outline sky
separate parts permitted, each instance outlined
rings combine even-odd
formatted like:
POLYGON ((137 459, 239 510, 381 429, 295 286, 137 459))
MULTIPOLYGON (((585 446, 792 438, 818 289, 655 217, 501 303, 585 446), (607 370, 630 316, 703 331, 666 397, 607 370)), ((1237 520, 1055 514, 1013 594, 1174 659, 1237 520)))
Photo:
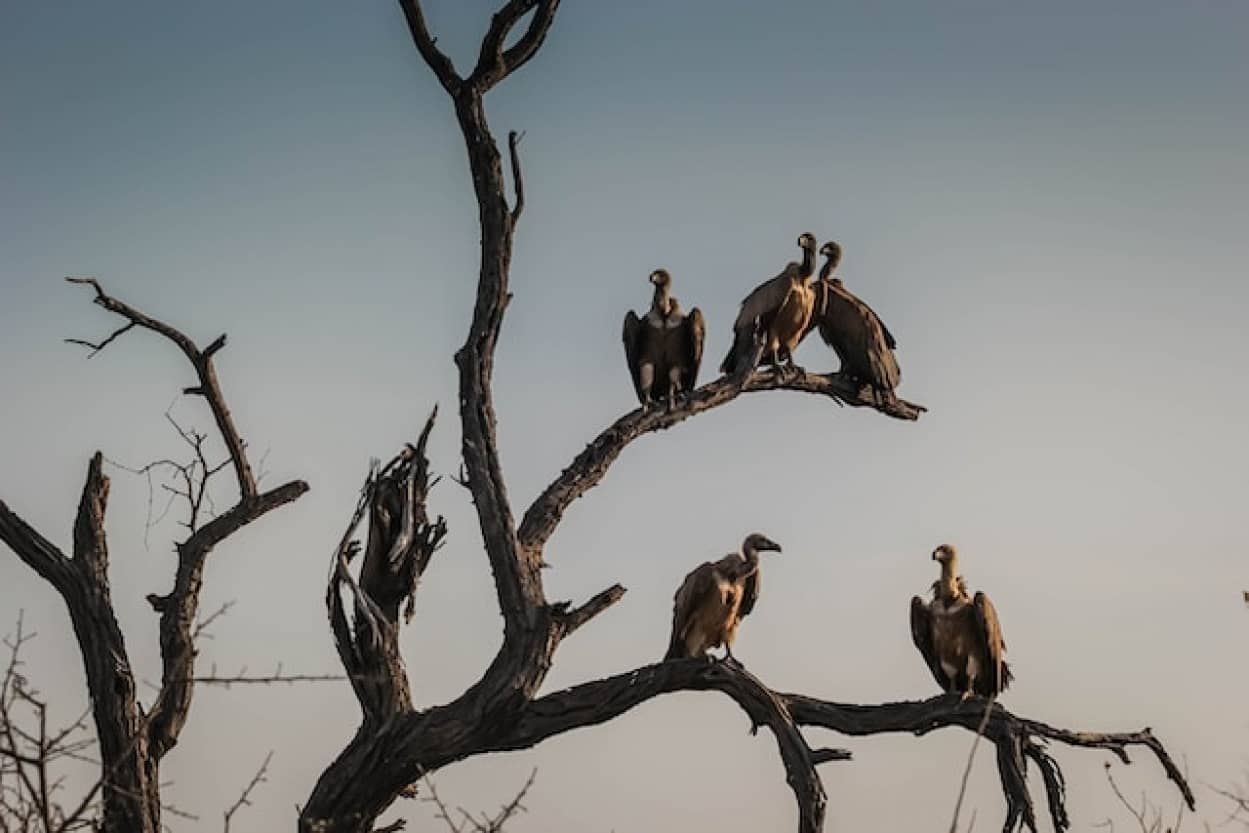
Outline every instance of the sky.
MULTIPOLYGON (((581 600, 619 580, 630 593, 560 648, 545 691, 657 661, 667 645, 672 593, 688 570, 761 530, 785 547, 764 563, 764 591, 734 650, 770 686, 845 702, 927 698, 935 687, 909 636, 906 606, 933 581, 932 548, 958 544, 968 584, 993 596, 1017 678, 1001 702, 1017 713, 1074 729, 1153 730, 1190 769, 1205 819, 1226 815, 1207 787, 1238 781, 1249 766, 1246 567, 1245 314, 1249 306, 1242 249, 1249 222, 1249 6, 1223 2, 884 3, 567 1, 538 56, 486 99, 495 134, 520 129, 527 193, 495 376, 502 460, 517 513, 602 429, 635 405, 618 336, 623 312, 649 304, 649 271, 667 267, 683 305, 701 307, 710 326, 703 380, 712 379, 741 297, 795 256, 800 231, 843 244, 842 277, 883 316, 898 339, 903 396, 930 408, 914 425, 791 392, 749 396, 629 446, 602 485, 574 505, 547 550, 549 598, 581 600)), ((430 457, 436 471, 458 471, 454 351, 463 340, 475 292, 478 228, 465 156, 447 97, 413 49, 397 4, 388 2, 0 3, 0 498, 64 548, 90 453, 108 457, 113 595, 140 678, 159 678, 155 618, 143 597, 171 585, 176 516, 147 531, 148 483, 122 469, 180 451, 163 414, 208 429, 203 403, 178 397, 191 371, 167 342, 132 332, 89 361, 63 338, 100 338, 118 325, 63 275, 96 274, 110 292, 206 342, 230 334, 217 366, 241 432, 264 462, 264 485, 304 477, 312 492, 229 539, 209 563, 202 608, 236 602, 200 648, 201 669, 330 673, 338 670, 323 607, 325 572, 371 456, 390 457, 442 403, 430 457)), ((515 833, 792 829, 797 815, 773 744, 723 695, 691 692, 657 699, 606 725, 557 737, 534 750, 472 760, 438 774, 439 792, 452 803, 492 810, 539 769, 515 833)), ((167 818, 173 831, 211 830, 270 749, 272 769, 235 830, 282 830, 355 726, 358 710, 345 682, 198 692, 181 743, 165 761, 166 799, 200 819, 167 818)), ((452 531, 425 578, 403 645, 418 704, 444 703, 480 676, 503 631, 468 493, 445 478, 431 500, 452 531)), ((922 737, 810 738, 852 749, 855 762, 824 765, 829 830, 919 830, 947 824, 972 736, 953 729, 922 737)), ((26 670, 66 719, 85 705, 81 669, 61 600, 8 551, 0 552, 0 632, 22 612, 39 637, 26 670)), ((1077 831, 1122 814, 1106 786, 1101 752, 1059 748, 1077 831)), ((494 4, 427 0, 429 26, 467 73, 494 4)), ((991 753, 980 751, 967 800, 990 830, 1005 812, 991 753)), ((1173 809, 1177 798, 1154 763, 1141 753, 1115 779, 1173 809)), ((811 370, 835 369, 833 354, 814 339, 797 356, 811 370)), ((438 829, 427 803, 395 804, 416 829, 438 829)))

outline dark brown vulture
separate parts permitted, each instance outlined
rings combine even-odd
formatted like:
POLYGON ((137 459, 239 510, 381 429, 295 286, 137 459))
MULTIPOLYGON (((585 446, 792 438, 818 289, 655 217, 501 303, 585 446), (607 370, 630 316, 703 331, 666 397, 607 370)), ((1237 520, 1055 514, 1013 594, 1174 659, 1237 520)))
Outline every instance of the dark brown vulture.
POLYGON ((627 362, 637 396, 645 411, 653 404, 652 391, 657 383, 663 391, 669 408, 673 406, 677 395, 688 395, 695 387, 703 351, 705 324, 701 311, 695 306, 685 315, 676 298, 671 295, 671 277, 666 270, 660 269, 651 273, 649 280, 655 287, 651 308, 641 319, 631 310, 626 313, 623 328, 623 339, 627 362))
POLYGON ((815 284, 816 304, 808 329, 818 327, 822 340, 836 351, 841 364, 839 372, 890 397, 900 381, 900 370, 894 354, 897 344, 887 327, 869 306, 845 288, 841 280, 831 276, 841 257, 841 247, 830 240, 819 250, 827 259, 815 284))
POLYGON ((954 546, 946 544, 935 549, 931 557, 941 564, 941 577, 933 586, 933 602, 927 603, 919 596, 912 597, 910 615, 913 640, 938 684, 946 693, 959 693, 964 700, 974 693, 987 698, 995 697, 1007 688, 1014 677, 1004 658, 1006 647, 995 607, 982 591, 969 596, 962 578, 958 574, 958 557, 954 546))
POLYGON ((793 352, 810 329, 810 321, 815 307, 816 295, 811 279, 815 272, 815 253, 816 241, 813 235, 804 232, 797 240, 804 254, 801 263, 791 261, 780 274, 760 285, 743 300, 733 327, 734 341, 719 370, 726 375, 747 374, 760 361, 766 361, 779 371, 784 361, 792 372, 798 369, 793 360, 793 352))
POLYGON ((716 562, 705 562, 687 575, 674 597, 672 633, 664 660, 703 656, 712 648, 723 645, 726 659, 733 659, 731 649, 740 621, 754 609, 760 587, 759 553, 763 551, 781 552, 781 547, 762 534, 755 533, 745 538, 740 553, 731 553, 716 562))

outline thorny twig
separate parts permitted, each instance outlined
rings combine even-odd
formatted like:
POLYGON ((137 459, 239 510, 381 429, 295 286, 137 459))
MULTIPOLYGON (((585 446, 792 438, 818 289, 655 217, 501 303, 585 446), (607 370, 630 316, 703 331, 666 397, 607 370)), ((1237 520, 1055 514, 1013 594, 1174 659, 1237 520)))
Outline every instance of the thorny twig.
POLYGON ((270 750, 249 783, 245 787, 236 802, 223 812, 223 833, 229 833, 233 817, 243 806, 251 806, 250 796, 257 786, 267 781, 267 770, 274 753, 270 750))
POLYGON ((536 767, 514 797, 507 803, 501 806, 499 812, 492 816, 481 811, 479 819, 463 808, 457 806, 456 812, 461 820, 457 822, 448 806, 439 795, 434 782, 427 777, 423 780, 428 795, 421 800, 436 805, 435 818, 444 821, 451 833, 501 833, 509 820, 519 813, 526 810, 522 802, 534 784, 537 772, 536 767))

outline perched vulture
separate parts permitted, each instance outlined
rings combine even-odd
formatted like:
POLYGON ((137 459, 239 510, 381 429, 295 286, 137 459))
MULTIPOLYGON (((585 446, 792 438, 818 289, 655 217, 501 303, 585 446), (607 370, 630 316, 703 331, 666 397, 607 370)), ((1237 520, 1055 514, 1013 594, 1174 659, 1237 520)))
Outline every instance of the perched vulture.
POLYGON ((1013 680, 1012 672, 1004 659, 1006 648, 996 610, 983 591, 969 597, 962 578, 957 574, 958 558, 954 546, 942 545, 932 552, 932 558, 941 564, 941 577, 933 586, 934 601, 926 603, 918 596, 912 597, 910 617, 913 640, 937 682, 946 693, 961 693, 963 700, 975 693, 987 698, 998 696, 1013 680))
POLYGON ((900 370, 893 352, 897 345, 893 335, 869 306, 845 288, 841 280, 831 276, 841 257, 841 247, 830 240, 819 251, 828 258, 821 270, 819 280, 815 283, 816 305, 808 329, 818 327, 822 340, 836 351, 841 364, 840 373, 870 386, 889 396, 900 382, 900 370))
POLYGON ((703 656, 712 648, 723 645, 726 659, 733 659, 731 649, 740 621, 753 610, 760 588, 759 555, 761 551, 781 552, 781 547, 762 534, 754 533, 745 539, 740 553, 731 553, 716 562, 705 562, 687 575, 674 597, 672 635, 664 660, 703 656))
POLYGON ((721 372, 728 375, 749 373, 758 361, 765 361, 779 369, 784 361, 792 371, 797 369, 792 354, 809 330, 816 299, 812 278, 815 272, 816 239, 810 234, 805 232, 797 240, 803 251, 802 263, 791 262, 775 277, 761 284, 742 301, 735 323, 733 344, 721 365, 721 372), (760 346, 757 341, 762 341, 762 353, 756 358, 760 346))
POLYGON ((651 308, 641 319, 631 310, 626 313, 623 328, 623 339, 627 362, 636 393, 644 409, 652 405, 652 390, 657 382, 663 389, 669 409, 673 406, 677 394, 688 395, 695 387, 703 350, 705 323, 701 312, 696 306, 685 315, 676 298, 671 295, 671 277, 666 270, 660 269, 651 273, 649 280, 655 287, 651 308))

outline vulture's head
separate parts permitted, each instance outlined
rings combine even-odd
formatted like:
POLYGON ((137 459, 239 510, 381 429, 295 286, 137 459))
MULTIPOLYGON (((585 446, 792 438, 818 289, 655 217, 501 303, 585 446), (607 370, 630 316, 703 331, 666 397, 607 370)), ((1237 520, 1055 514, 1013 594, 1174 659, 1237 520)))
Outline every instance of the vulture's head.
POLYGON ((820 255, 827 257, 830 265, 835 266, 839 263, 842 254, 842 250, 839 244, 834 241, 828 241, 819 250, 820 255))
POLYGON ((943 544, 936 548, 932 553, 932 559, 942 564, 946 564, 953 563, 957 557, 957 552, 954 546, 949 544, 943 544))
POLYGON ((758 552, 768 551, 781 552, 782 550, 781 546, 763 534, 757 533, 753 533, 746 538, 743 544, 743 552, 751 550, 758 552))
POLYGON ((798 246, 804 249, 814 249, 817 242, 815 237, 810 233, 803 232, 798 238, 797 242, 798 246))
POLYGON ((666 269, 657 269, 650 274, 649 281, 658 287, 670 287, 671 283, 671 278, 666 269))

